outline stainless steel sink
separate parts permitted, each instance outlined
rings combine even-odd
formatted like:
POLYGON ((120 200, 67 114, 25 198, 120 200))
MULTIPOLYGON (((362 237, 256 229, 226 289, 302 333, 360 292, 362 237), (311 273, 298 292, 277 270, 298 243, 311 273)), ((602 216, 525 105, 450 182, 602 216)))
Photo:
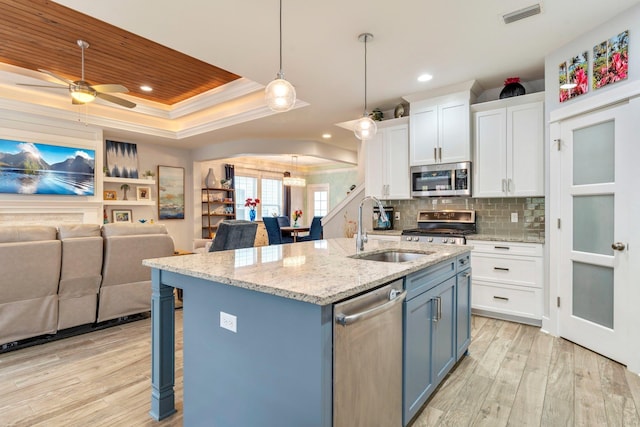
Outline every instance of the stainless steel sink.
POLYGON ((413 261, 420 258, 435 253, 432 251, 420 251, 398 250, 388 250, 376 252, 358 254, 351 256, 351 258, 365 260, 383 262, 389 262, 396 263, 413 261))

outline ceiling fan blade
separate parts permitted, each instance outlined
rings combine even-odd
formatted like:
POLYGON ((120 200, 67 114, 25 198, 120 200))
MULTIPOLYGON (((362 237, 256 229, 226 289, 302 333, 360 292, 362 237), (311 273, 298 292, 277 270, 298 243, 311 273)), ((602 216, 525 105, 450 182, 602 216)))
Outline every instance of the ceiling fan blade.
POLYGON ((63 77, 57 75, 49 71, 42 69, 38 69, 38 71, 44 73, 61 81, 65 83, 70 85, 74 84, 74 82, 70 80, 63 77))
POLYGON ((35 87, 49 88, 56 89, 62 89, 67 90, 68 88, 63 86, 59 86, 43 85, 32 84, 20 83, 16 83, 16 85, 26 86, 35 87))
POLYGON ((132 108, 136 107, 136 104, 127 100, 120 98, 107 94, 101 92, 97 92, 96 96, 106 101, 120 105, 127 108, 132 108))
POLYGON ((92 88, 98 92, 109 93, 125 93, 130 91, 124 86, 119 84, 99 84, 97 85, 92 85, 92 88))

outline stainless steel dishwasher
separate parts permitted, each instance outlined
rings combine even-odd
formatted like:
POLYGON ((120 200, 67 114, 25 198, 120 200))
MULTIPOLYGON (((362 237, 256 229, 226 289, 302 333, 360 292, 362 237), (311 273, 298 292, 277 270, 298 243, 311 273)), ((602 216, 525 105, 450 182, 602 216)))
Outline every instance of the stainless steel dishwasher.
POLYGON ((402 422, 402 303, 407 293, 403 289, 403 281, 400 279, 364 294, 336 304, 334 310, 333 336, 334 340, 333 361, 333 427, 342 427, 401 426, 402 422))

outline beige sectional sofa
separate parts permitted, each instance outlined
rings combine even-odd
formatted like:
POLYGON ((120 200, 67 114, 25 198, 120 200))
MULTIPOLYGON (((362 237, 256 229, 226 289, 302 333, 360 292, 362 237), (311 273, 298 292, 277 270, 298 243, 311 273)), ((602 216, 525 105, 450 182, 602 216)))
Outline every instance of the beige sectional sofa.
POLYGON ((58 299, 57 294, 60 275, 61 257, 61 243, 57 238, 57 231, 55 227, 43 226, 26 226, 22 227, 0 227, 0 344, 38 335, 55 333, 57 329, 58 307, 58 299))
POLYGON ((81 325, 93 324, 150 310, 151 280, 150 268, 141 265, 142 259, 169 256, 174 253, 174 243, 163 224, 107 224, 103 226, 90 224, 55 226, 0 226, 0 346, 29 338, 50 334, 81 325))
POLYGON ((104 240, 104 258, 99 298, 99 304, 97 320, 99 322, 150 310, 151 292, 151 281, 150 268, 142 265, 143 259, 171 256, 174 251, 174 242, 168 234, 164 226, 153 224, 108 224, 103 226, 102 232, 104 240))

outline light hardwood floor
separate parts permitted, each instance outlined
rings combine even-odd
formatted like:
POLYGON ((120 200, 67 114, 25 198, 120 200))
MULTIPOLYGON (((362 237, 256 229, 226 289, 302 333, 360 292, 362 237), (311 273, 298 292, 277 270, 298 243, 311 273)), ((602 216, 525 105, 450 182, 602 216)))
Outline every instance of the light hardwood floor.
MULTIPOLYGON (((534 327, 474 316, 472 323, 472 342, 469 355, 465 357, 445 380, 414 423, 413 427, 438 426, 640 426, 640 377, 632 374, 620 365, 563 339, 557 339, 542 333, 534 327)), ((176 397, 178 413, 163 422, 154 422, 148 415, 150 404, 150 323, 149 319, 0 355, 0 426, 182 426, 182 311, 177 311, 176 397)))

